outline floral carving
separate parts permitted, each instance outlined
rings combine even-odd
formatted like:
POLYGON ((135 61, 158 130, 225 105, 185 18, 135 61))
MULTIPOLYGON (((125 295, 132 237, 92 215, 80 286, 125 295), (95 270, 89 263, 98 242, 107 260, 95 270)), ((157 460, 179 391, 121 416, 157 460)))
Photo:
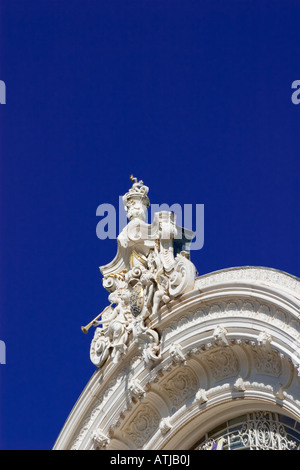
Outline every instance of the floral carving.
POLYGON ((229 377, 236 375, 238 373, 239 367, 238 360, 235 354, 231 348, 223 348, 216 351, 212 351, 205 354, 205 360, 210 369, 213 376, 216 381, 229 377))
POLYGON ((275 350, 265 348, 261 347, 252 347, 252 349, 254 360, 254 364, 257 372, 267 374, 273 375, 278 377, 280 374, 282 369, 280 356, 278 354, 275 350))
POLYGON ((159 426, 160 421, 160 417, 155 409, 145 404, 138 412, 133 419, 124 430, 125 434, 127 434, 137 447, 138 448, 142 448, 144 444, 159 426))
POLYGON ((167 379, 161 383, 161 386, 166 393, 174 407, 178 407, 184 403, 188 399, 195 394, 198 389, 198 381, 196 375, 190 368, 186 367, 184 368, 178 369, 167 379))

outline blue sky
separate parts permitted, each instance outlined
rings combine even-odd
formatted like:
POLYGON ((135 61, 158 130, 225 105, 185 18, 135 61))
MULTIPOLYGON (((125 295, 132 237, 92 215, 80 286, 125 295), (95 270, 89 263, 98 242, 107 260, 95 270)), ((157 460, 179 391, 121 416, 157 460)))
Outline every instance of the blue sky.
POLYGON ((0 7, 1 26, 0 77, 6 84, 6 104, 0 107, 0 152, 1 289, 0 338, 6 343, 7 363, 0 366, 0 449, 51 449, 70 411, 95 369, 89 358, 89 349, 92 333, 87 336, 79 330, 108 304, 99 269, 116 255, 116 240, 99 240, 96 235, 96 208, 103 203, 118 205, 119 199, 130 187, 129 175, 133 173, 148 185, 151 203, 205 204, 205 241, 202 249, 191 253, 200 275, 219 269, 247 265, 272 267, 300 277, 299 165, 300 147, 300 107, 291 103, 292 81, 300 79, 300 5, 298 1, 254 0, 185 0, 97 0, 2 0, 0 7))

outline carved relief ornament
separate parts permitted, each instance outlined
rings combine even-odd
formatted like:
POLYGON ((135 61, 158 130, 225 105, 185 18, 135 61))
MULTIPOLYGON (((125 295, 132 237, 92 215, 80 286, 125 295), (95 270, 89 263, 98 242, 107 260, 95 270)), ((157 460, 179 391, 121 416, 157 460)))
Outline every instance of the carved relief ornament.
POLYGON ((153 224, 146 224, 145 217, 146 211, 150 203, 148 197, 149 188, 132 176, 132 186, 123 198, 124 205, 129 221, 126 227, 122 230, 117 239, 118 249, 116 257, 108 264, 100 268, 103 275, 103 285, 109 292, 108 300, 111 304, 87 326, 82 329, 86 332, 90 326, 97 326, 90 348, 90 359, 97 367, 101 367, 110 357, 114 363, 118 363, 120 359, 127 351, 131 344, 136 344, 140 350, 147 366, 161 358, 160 348, 161 344, 158 332, 149 326, 148 317, 155 318, 162 306, 193 288, 196 275, 196 270, 189 258, 189 254, 186 250, 186 235, 189 231, 177 227, 174 213, 166 211, 155 213, 153 224), (174 240, 178 233, 185 233, 185 237, 176 240, 176 246, 181 245, 183 249, 176 254, 174 250, 174 240))

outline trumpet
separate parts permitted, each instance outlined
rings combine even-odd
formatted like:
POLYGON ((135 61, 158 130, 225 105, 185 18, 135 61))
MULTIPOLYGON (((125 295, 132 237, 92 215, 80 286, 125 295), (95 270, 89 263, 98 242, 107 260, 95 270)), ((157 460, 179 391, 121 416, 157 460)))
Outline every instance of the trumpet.
MULTIPOLYGON (((109 305, 98 315, 89 323, 85 326, 81 326, 81 331, 82 329, 83 333, 87 334, 89 330, 97 321, 106 310, 112 306, 110 305, 109 305)), ((108 323, 107 321, 103 321, 102 324, 108 323)))

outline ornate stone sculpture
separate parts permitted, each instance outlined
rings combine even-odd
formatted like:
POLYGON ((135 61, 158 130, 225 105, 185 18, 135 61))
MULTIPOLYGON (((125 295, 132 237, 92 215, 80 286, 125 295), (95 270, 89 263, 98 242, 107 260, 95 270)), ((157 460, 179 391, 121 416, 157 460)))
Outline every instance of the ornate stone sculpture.
MULTIPOLYGON (((97 326, 91 345, 90 352, 91 361, 98 367, 102 366, 110 356, 116 364, 122 355, 126 354, 128 348, 133 341, 141 351, 146 364, 150 364, 160 358, 160 339, 157 331, 151 328, 149 324, 149 317, 155 318, 162 306, 186 292, 193 289, 196 275, 196 269, 190 260, 185 244, 187 231, 177 226, 174 213, 166 211, 155 213, 153 223, 149 224, 145 222, 147 209, 150 204, 148 197, 149 188, 132 176, 132 188, 122 197, 129 222, 117 237, 118 249, 116 257, 108 264, 100 268, 103 275, 103 286, 108 290, 110 304, 90 325, 97 326), (177 247, 181 245, 182 249, 175 253, 174 246, 175 237, 177 247)), ((88 328, 82 328, 86 332, 88 328)))

